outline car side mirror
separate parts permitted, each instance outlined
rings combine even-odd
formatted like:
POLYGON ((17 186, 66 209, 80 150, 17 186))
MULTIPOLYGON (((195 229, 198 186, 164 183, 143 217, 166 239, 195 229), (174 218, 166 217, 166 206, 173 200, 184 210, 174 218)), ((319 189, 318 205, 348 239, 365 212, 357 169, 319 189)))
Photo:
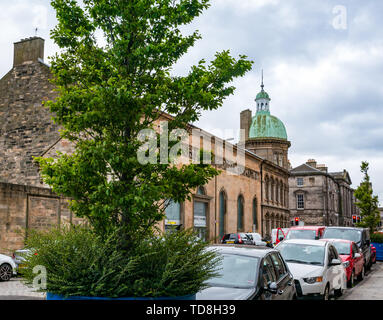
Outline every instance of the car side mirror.
POLYGON ((332 266, 341 265, 341 261, 338 259, 332 259, 329 265, 332 266))
POLYGON ((278 290, 278 286, 277 286, 276 282, 270 282, 268 285, 266 290, 271 293, 273 294, 277 294, 278 290))
POLYGON ((355 253, 354 258, 360 258, 361 256, 361 254, 359 253, 355 253))

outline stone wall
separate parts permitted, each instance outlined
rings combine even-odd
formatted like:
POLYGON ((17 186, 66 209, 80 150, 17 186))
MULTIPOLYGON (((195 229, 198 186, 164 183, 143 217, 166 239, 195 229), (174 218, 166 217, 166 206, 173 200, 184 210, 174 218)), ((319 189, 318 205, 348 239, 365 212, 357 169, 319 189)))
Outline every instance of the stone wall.
POLYGON ((4 183, 0 183, 0 253, 7 254, 11 254, 14 250, 23 248, 27 230, 47 230, 53 226, 70 224, 68 223, 79 224, 82 220, 73 216, 68 207, 68 199, 61 198, 54 194, 50 189, 28 186, 4 183))

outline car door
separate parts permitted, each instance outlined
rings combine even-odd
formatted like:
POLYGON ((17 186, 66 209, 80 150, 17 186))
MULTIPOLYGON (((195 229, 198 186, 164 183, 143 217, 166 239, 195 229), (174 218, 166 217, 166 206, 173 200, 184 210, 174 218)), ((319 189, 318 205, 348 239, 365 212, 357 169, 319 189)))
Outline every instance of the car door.
POLYGON ((294 287, 293 280, 290 275, 281 255, 277 252, 272 252, 270 255, 273 263, 276 275, 277 281, 278 290, 278 294, 276 298, 278 300, 289 300, 293 298, 294 292, 294 287))
POLYGON ((262 263, 260 272, 261 276, 260 282, 261 292, 259 299, 264 300, 276 300, 278 293, 272 293, 270 292, 266 289, 270 283, 276 282, 276 275, 275 271, 274 266, 270 257, 270 255, 268 255, 263 259, 263 263, 262 263))
MULTIPOLYGON (((341 264, 337 265, 334 265, 329 267, 332 271, 332 280, 330 289, 338 289, 342 287, 344 288, 345 287, 344 283, 345 279, 344 280, 345 273, 344 266, 341 264)), ((338 255, 337 251, 333 245, 329 245, 329 251, 332 258, 328 262, 331 263, 332 259, 337 259, 341 261, 341 259, 338 255)))
POLYGON ((359 250, 356 244, 354 243, 352 243, 352 253, 353 261, 355 272, 357 275, 362 271, 364 262, 363 255, 363 253, 359 251, 359 250), (356 258, 355 255, 356 253, 360 253, 360 257, 356 258))

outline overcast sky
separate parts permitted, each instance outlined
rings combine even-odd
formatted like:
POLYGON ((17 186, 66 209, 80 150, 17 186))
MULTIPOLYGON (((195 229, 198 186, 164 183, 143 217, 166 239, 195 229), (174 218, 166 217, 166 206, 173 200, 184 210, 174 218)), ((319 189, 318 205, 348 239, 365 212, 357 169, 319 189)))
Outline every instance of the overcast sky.
MULTIPOLYGON (((240 111, 250 108, 255 114, 255 97, 260 88, 261 69, 264 69, 265 87, 271 98, 270 111, 284 122, 291 145, 289 156, 292 166, 296 167, 311 157, 327 165, 330 171, 348 170, 355 188, 361 180, 360 164, 364 159, 370 163, 370 172, 374 190, 383 204, 383 129, 382 123, 383 79, 383 1, 366 0, 212 0, 210 8, 190 26, 184 32, 198 29, 203 37, 175 67, 174 73, 184 74, 192 64, 203 58, 210 60, 217 51, 229 49, 233 55, 244 54, 254 61, 254 68, 246 76, 235 81, 236 91, 219 110, 205 113, 196 125, 213 133, 226 130, 223 138, 238 137, 240 111)), ((35 35, 35 28, 39 26, 38 35, 46 39, 45 60, 49 63, 48 57, 58 49, 49 38, 49 31, 56 23, 54 11, 50 8, 48 0, 0 0, 0 59, 0 78, 11 69, 13 58, 13 42, 35 35)))

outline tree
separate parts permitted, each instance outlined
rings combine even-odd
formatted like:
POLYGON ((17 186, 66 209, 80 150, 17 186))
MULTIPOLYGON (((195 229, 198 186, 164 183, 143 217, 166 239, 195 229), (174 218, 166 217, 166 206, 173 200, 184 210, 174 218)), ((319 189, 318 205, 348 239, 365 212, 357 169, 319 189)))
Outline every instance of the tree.
MULTIPOLYGON (((60 154, 58 159, 37 158, 43 179, 56 193, 73 199, 70 204, 71 209, 78 217, 86 217, 100 234, 105 233, 117 226, 123 229, 126 249, 130 246, 133 239, 151 231, 157 222, 163 219, 167 198, 179 202, 189 199, 191 190, 206 183, 219 172, 211 166, 202 164, 185 164, 177 167, 170 163, 140 164, 136 155, 143 143, 137 138, 141 130, 154 127, 154 123, 165 113, 172 115, 168 123, 169 131, 175 128, 187 128, 189 123, 198 120, 203 110, 215 110, 221 106, 225 98, 234 93, 235 87, 227 85, 235 78, 243 75, 251 69, 252 62, 242 55, 237 59, 232 58, 228 50, 218 53, 208 66, 204 60, 199 61, 186 76, 171 76, 172 67, 200 37, 197 31, 184 37, 179 27, 190 23, 209 6, 208 0, 85 0, 80 4, 74 0, 54 0, 50 2, 56 11, 58 24, 51 32, 51 36, 61 50, 52 59, 52 71, 58 94, 57 100, 45 102, 54 114, 54 121, 62 126, 61 136, 76 144, 72 155, 60 154), (102 36, 104 45, 100 45, 95 35, 102 36)), ((176 143, 169 143, 168 150, 176 143)))
POLYGON ((370 230, 370 232, 374 232, 379 224, 380 220, 380 214, 378 208, 379 203, 378 196, 374 196, 373 193, 372 185, 370 181, 370 176, 368 175, 369 163, 362 160, 361 171, 364 175, 363 181, 360 184, 354 193, 357 200, 356 205, 360 209, 361 215, 361 222, 355 224, 359 227, 368 227, 370 230))

